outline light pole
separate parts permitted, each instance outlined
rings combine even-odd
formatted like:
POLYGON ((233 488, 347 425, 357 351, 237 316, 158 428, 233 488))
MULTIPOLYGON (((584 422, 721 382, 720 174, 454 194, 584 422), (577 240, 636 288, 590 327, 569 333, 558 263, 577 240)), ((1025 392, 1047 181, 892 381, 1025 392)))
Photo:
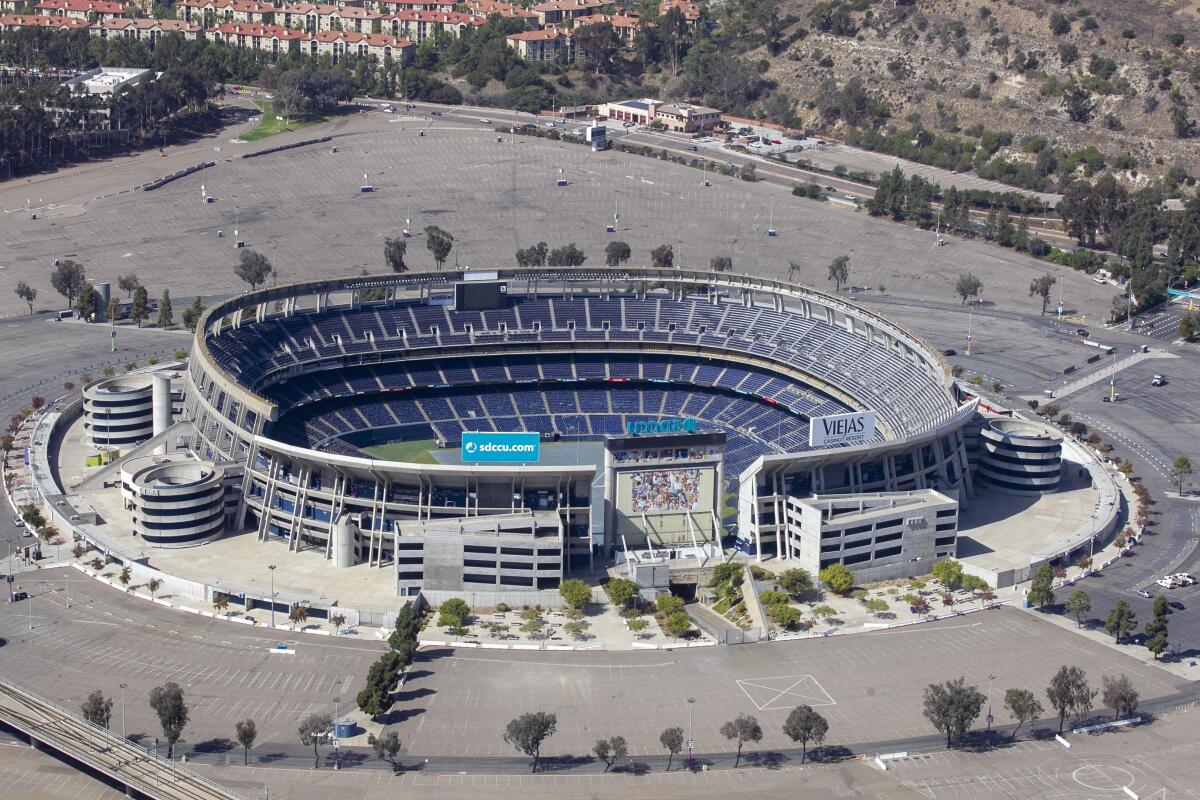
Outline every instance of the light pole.
POLYGON ((972 338, 973 312, 973 305, 968 303, 968 329, 966 343, 966 355, 971 356, 973 336, 972 338))
POLYGON ((336 697, 333 700, 334 706, 333 729, 330 734, 333 749, 334 769, 340 769, 339 742, 337 737, 338 705, 340 698, 336 697))
POLYGON ((276 568, 276 565, 269 565, 268 568, 270 573, 271 585, 270 599, 271 607, 271 625, 273 629, 275 626, 275 601, 274 578, 274 572, 276 568))
POLYGON ((995 678, 995 674, 989 674, 988 709, 988 713, 986 718, 987 726, 987 731, 986 735, 988 744, 990 747, 992 735, 991 728, 994 719, 992 712, 992 697, 993 683, 995 678))
POLYGON ((687 742, 688 754, 688 764, 689 770, 694 768, 693 754, 694 742, 692 735, 692 719, 693 707, 695 703, 695 698, 687 697, 688 711, 688 738, 687 742))
POLYGON ((127 740, 126 733, 125 710, 125 691, 127 687, 127 684, 121 682, 120 687, 122 692, 121 699, 121 713, 122 735, 123 740, 127 740))

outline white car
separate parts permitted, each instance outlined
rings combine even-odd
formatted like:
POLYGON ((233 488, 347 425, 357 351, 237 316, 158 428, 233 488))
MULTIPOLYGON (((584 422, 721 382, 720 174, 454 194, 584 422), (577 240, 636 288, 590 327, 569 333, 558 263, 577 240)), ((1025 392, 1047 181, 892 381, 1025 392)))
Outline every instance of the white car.
POLYGON ((1177 584, 1173 577, 1164 577, 1155 581, 1156 584, 1164 588, 1170 589, 1175 588, 1177 584))
POLYGON ((382 111, 390 114, 395 112, 395 108, 391 105, 386 105, 382 106, 382 111))
POLYGON ((479 122, 482 124, 491 124, 491 120, 487 118, 480 118, 479 122))
POLYGON ((1189 573, 1178 573, 1170 577, 1182 585, 1193 585, 1196 583, 1196 579, 1192 577, 1189 573))

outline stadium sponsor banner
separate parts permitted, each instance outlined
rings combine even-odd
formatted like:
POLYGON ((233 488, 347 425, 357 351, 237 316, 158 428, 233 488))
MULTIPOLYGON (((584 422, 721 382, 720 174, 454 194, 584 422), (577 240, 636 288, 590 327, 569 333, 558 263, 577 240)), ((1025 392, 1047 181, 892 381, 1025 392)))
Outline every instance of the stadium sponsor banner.
POLYGON ((540 434, 523 432, 500 433, 490 432, 468 432, 464 431, 462 435, 462 459, 464 463, 537 463, 540 459, 540 434))
POLYGON ((639 420, 627 421, 625 429, 626 435, 632 436, 665 434, 687 432, 691 433, 697 431, 697 420, 689 418, 667 418, 656 420, 639 420))
POLYGON ((845 444, 862 444, 873 438, 876 430, 876 410, 866 411, 812 418, 810 424, 809 445, 813 447, 831 446, 845 444))

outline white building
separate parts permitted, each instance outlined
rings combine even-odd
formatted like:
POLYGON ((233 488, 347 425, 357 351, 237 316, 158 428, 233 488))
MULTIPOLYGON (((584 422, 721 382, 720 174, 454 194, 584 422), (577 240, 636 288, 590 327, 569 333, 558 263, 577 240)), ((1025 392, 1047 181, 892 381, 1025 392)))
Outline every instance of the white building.
POLYGON ((136 85, 144 80, 151 79, 154 74, 150 69, 101 67, 84 72, 62 84, 74 92, 81 93, 108 95, 128 86, 136 85))

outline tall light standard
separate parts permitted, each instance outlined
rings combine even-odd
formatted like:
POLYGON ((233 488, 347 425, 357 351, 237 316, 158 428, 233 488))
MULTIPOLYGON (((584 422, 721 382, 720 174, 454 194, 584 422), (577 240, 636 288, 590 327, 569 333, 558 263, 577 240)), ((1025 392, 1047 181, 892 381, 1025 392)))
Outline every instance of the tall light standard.
POLYGON ((688 754, 688 764, 689 770, 694 768, 693 756, 694 742, 692 735, 692 719, 693 707, 695 703, 695 698, 687 697, 689 719, 688 720, 688 737, 687 742, 688 754))
POLYGON ((276 565, 269 565, 268 568, 270 573, 271 587, 270 597, 271 609, 271 623, 273 629, 275 626, 275 600, 274 577, 274 572, 276 568, 276 565))
POLYGON ((127 687, 127 684, 121 682, 120 687, 122 692, 121 699, 121 713, 122 735, 122 740, 127 740, 126 732, 125 711, 125 691, 127 687))
POLYGON ((995 674, 989 674, 988 709, 988 713, 986 718, 987 726, 987 731, 986 735, 988 743, 990 747, 992 734, 991 729, 994 719, 992 712, 992 697, 993 683, 995 678, 995 674))

